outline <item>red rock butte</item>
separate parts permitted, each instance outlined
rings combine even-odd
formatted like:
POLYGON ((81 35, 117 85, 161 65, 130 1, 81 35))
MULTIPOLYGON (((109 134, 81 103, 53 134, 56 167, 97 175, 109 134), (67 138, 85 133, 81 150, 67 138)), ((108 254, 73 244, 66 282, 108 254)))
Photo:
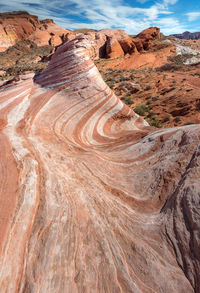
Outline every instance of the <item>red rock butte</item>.
POLYGON ((200 149, 199 145, 200 133, 200 125, 158 130, 149 126, 145 121, 119 100, 103 81, 100 74, 89 56, 92 44, 86 37, 80 36, 59 47, 53 56, 47 68, 42 74, 35 77, 30 73, 1 86, 0 91, 0 202, 0 284, 1 292, 121 292, 200 292, 200 259, 199 255, 200 239, 200 180, 200 149))
POLYGON ((51 19, 40 21, 37 16, 31 15, 29 13, 22 11, 12 12, 0 13, 0 52, 2 52, 19 41, 25 39, 29 39, 35 42, 39 46, 49 45, 56 46, 61 44, 63 39, 69 32, 69 30, 64 29, 55 24, 51 19))

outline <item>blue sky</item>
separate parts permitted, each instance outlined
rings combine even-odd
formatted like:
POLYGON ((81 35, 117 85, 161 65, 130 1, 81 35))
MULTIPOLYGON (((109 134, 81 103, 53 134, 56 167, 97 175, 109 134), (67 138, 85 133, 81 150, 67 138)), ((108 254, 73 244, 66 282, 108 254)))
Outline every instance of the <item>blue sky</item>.
POLYGON ((98 29, 107 28, 119 28, 123 29, 129 34, 136 34, 147 27, 154 26, 158 26, 164 34, 180 33, 188 30, 192 32, 200 31, 200 0, 159 0, 155 1, 147 0, 128 1, 120 0, 95 0, 91 1, 79 0, 68 0, 64 1, 60 0, 6 0, 0 0, 0 12, 19 10, 25 10, 31 14, 38 15, 40 19, 51 18, 59 25, 65 28, 71 29, 88 28, 98 29))

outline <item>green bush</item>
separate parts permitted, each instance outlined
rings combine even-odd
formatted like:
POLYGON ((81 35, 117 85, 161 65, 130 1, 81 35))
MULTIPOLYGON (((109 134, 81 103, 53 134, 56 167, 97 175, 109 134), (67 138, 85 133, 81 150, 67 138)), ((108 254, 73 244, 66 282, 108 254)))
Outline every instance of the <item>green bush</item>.
POLYGON ((138 104, 134 110, 137 114, 141 116, 145 116, 145 114, 149 109, 149 107, 147 105, 143 104, 139 104, 139 106, 138 104))
POLYGON ((106 79, 106 84, 112 89, 113 89, 115 85, 115 81, 113 80, 109 80, 111 79, 107 80, 106 79))
POLYGON ((161 128, 162 126, 162 122, 156 118, 151 118, 153 119, 147 119, 147 121, 149 124, 149 125, 154 127, 161 128))
POLYGON ((128 105, 132 105, 134 103, 133 100, 132 100, 130 95, 127 95, 122 98, 122 99, 124 103, 128 105))

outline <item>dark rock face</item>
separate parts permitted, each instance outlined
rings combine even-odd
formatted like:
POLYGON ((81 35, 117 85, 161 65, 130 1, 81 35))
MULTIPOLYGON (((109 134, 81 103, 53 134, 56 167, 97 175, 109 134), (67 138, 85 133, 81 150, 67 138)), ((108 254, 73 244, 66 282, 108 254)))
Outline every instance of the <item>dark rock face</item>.
POLYGON ((190 33, 192 32, 187 31, 181 34, 175 34, 171 35, 173 36, 180 39, 195 40, 200 39, 200 32, 190 33))

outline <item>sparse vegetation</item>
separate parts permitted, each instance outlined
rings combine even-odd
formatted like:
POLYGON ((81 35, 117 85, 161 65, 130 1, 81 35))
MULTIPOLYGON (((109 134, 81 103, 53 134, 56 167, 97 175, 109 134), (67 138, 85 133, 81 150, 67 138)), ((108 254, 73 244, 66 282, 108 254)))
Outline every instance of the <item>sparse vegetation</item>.
POLYGON ((127 95, 123 97, 122 100, 125 104, 130 105, 131 105, 135 102, 131 99, 131 96, 129 95, 127 95))
POLYGON ((49 45, 45 46, 38 47, 35 43, 29 40, 23 40, 10 47, 5 51, 0 53, 0 70, 6 71, 6 74, 0 78, 2 80, 6 79, 10 79, 14 77, 27 71, 42 72, 46 68, 48 64, 44 59, 52 52, 53 47, 49 45))
POLYGON ((122 76, 120 76, 119 82, 126 81, 132 80, 130 79, 132 78, 122 76))
POLYGON ((115 80, 113 78, 109 78, 105 80, 105 81, 110 88, 113 89, 115 85, 115 80))
POLYGON ((188 101, 194 100, 194 104, 193 110, 198 112, 198 106, 199 92, 197 88, 194 92, 193 83, 186 85, 182 83, 182 80, 189 80, 194 77, 197 84, 197 74, 195 78, 194 74, 198 70, 193 66, 190 67, 183 65, 172 64, 172 68, 176 69, 172 74, 165 72, 160 73, 157 69, 133 69, 129 70, 115 69, 103 69, 100 64, 101 73, 104 79, 109 83, 111 82, 111 88, 114 85, 113 89, 116 95, 127 105, 132 108, 135 112, 144 117, 145 120, 149 122, 149 124, 155 127, 171 127, 184 124, 187 120, 190 114, 190 109, 188 101), (128 81, 132 76, 132 81, 134 75, 134 81, 138 86, 138 91, 134 93, 131 92, 128 81), (186 92, 191 88, 193 91, 186 92), (181 72, 177 69, 181 69, 181 72))
POLYGON ((140 104, 136 106, 134 110, 137 114, 141 116, 145 116, 146 112, 150 109, 149 108, 147 105, 143 104, 140 104))
POLYGON ((151 118, 153 119, 147 119, 147 121, 149 124, 149 125, 154 127, 161 128, 162 126, 162 122, 155 117, 151 118))

